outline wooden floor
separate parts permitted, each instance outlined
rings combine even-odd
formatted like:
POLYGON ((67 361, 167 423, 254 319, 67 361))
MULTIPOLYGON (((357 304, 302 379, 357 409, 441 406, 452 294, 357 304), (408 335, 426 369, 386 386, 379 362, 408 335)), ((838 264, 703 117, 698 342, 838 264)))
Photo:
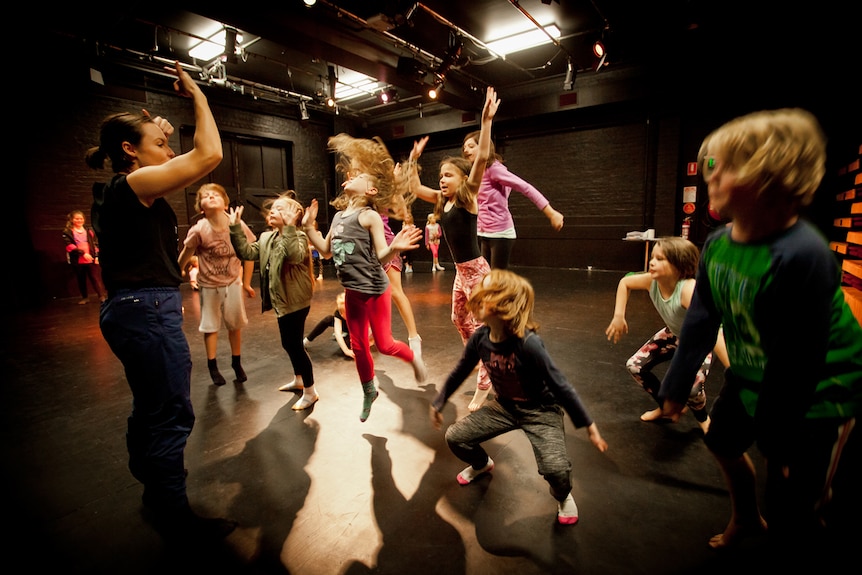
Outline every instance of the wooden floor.
MULTIPOLYGON (((293 374, 289 360, 280 347, 275 315, 259 313, 259 299, 247 301, 250 323, 243 333, 243 362, 249 381, 216 388, 210 383, 199 325, 199 295, 184 286, 186 329, 193 353, 192 397, 197 419, 186 450, 189 499, 201 514, 236 519, 240 527, 220 545, 208 550, 168 548, 142 516, 141 485, 129 474, 124 436, 131 398, 121 366, 102 339, 98 326, 98 302, 77 306, 78 298, 54 301, 36 310, 16 310, 3 352, 4 395, 2 416, 3 476, 9 496, 4 506, 9 556, 26 572, 55 569, 65 574, 233 573, 469 575, 727 573, 762 557, 761 541, 728 554, 710 550, 706 541, 725 527, 731 507, 719 469, 705 447, 697 423, 689 415, 676 424, 642 423, 638 415, 655 405, 627 374, 624 361, 662 325, 644 291, 632 295, 628 312, 630 334, 617 346, 607 342, 603 332, 611 318, 619 272, 516 268, 535 285, 540 332, 552 357, 576 387, 610 446, 602 455, 566 420, 580 522, 573 527, 555 524, 556 507, 522 432, 507 433, 485 445, 497 464, 492 474, 464 488, 454 478, 463 467, 429 423, 428 405, 459 356, 462 343, 448 316, 454 270, 432 273, 430 263, 418 262, 404 282, 420 327, 430 379, 419 386, 409 364, 376 354, 381 394, 365 424, 359 421, 362 396, 353 362, 344 358, 328 333, 309 346, 321 399, 312 409, 297 413, 290 409, 300 396, 276 390, 293 374)), ((314 299, 306 330, 331 310, 340 287, 329 266, 314 299)), ((471 379, 462 386, 445 411, 446 425, 465 415, 474 384, 471 379)), ((227 336, 221 333, 218 358, 225 377, 231 374, 227 336)), ((723 380, 720 365, 706 381, 710 404, 723 380)), ((395 311, 392 328, 397 338, 406 339, 404 324, 395 311)))

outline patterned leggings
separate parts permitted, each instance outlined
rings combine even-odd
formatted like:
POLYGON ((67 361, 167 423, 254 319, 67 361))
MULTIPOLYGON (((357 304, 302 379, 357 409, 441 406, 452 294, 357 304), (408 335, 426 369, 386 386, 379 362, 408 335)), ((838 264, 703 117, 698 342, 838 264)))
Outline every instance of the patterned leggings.
MULTIPOLYGON (((482 256, 470 261, 456 264, 456 275, 453 286, 452 299, 452 309, 451 318, 465 345, 470 336, 482 325, 466 308, 466 304, 472 292, 490 270, 490 266, 482 256)), ((483 364, 480 362, 477 384, 478 388, 484 390, 489 389, 491 385, 490 378, 483 364)))
MULTIPOLYGON (((659 379, 652 371, 657 365, 672 360, 678 345, 678 338, 665 327, 660 330, 649 340, 632 356, 626 361, 626 367, 630 374, 656 401, 660 405, 658 394, 661 383, 659 379)), ((711 367, 712 352, 706 357, 696 376, 687 404, 698 421, 704 421, 708 414, 706 408, 706 396, 704 384, 711 367)))

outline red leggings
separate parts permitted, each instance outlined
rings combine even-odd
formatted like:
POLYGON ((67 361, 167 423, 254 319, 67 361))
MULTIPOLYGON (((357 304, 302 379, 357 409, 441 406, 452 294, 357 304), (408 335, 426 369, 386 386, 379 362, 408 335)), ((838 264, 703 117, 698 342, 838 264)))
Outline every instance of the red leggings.
POLYGON ((408 362, 413 362, 414 354, 407 344, 394 339, 391 330, 391 285, 380 295, 367 294, 349 289, 345 289, 345 301, 348 329, 350 333, 351 348, 355 355, 355 361, 361 384, 371 381, 375 377, 373 357, 371 353, 368 332, 370 327, 378 350, 385 355, 393 356, 408 362))

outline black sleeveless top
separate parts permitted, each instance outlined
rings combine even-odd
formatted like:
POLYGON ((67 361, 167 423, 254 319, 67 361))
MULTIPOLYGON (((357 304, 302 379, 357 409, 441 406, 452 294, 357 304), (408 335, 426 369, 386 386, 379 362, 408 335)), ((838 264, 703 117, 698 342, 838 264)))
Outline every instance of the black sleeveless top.
POLYGON ((91 223, 99 239, 103 282, 109 292, 124 289, 134 289, 148 287, 178 287, 182 281, 178 260, 178 235, 176 214, 164 198, 157 198, 151 207, 143 205, 127 183, 125 175, 115 175, 108 184, 98 183, 93 186, 94 201, 92 206, 91 223))
POLYGON ((440 219, 440 224, 443 230, 443 236, 449 248, 455 263, 462 263, 473 260, 481 256, 477 235, 477 214, 472 213, 465 209, 454 205, 448 212, 444 210, 440 219))

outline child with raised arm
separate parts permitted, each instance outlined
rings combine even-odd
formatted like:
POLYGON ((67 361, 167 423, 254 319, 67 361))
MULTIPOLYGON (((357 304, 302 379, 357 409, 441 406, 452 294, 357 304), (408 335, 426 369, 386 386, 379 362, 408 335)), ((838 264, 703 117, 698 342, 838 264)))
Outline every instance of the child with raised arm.
POLYGON ((406 344, 393 338, 391 330, 391 284, 382 266, 401 251, 416 248, 423 232, 414 226, 402 228, 387 245, 381 212, 392 204, 394 195, 401 194, 396 184, 395 164, 380 139, 357 139, 345 134, 340 134, 329 139, 329 148, 340 155, 338 167, 348 175, 341 192, 331 203, 337 210, 326 238, 314 226, 318 211, 318 201, 313 199, 302 220, 303 228, 323 258, 333 258, 338 278, 345 289, 345 301, 352 349, 363 393, 363 404, 359 420, 363 422, 369 417, 372 404, 378 396, 377 383, 370 347, 369 325, 379 352, 412 364, 417 381, 423 382, 427 376, 423 359, 406 344))
MULTIPOLYGON (((655 367, 672 359, 678 344, 678 336, 694 289, 699 250, 691 241, 680 237, 665 237, 657 240, 653 248, 648 272, 629 274, 620 280, 617 291, 613 319, 605 331, 608 340, 616 344, 628 330, 625 314, 630 291, 645 290, 665 325, 646 342, 626 361, 626 368, 637 383, 656 400, 658 407, 641 415, 641 421, 655 421, 661 419, 662 411, 657 395, 662 381, 652 372, 655 367)), ((695 378, 687 404, 702 430, 706 432, 709 426, 705 382, 711 368, 712 356, 711 352, 706 357, 695 378)), ((720 333, 714 350, 724 365, 728 366, 723 338, 720 333)))
POLYGON ((747 535, 766 533, 776 561, 807 566, 805 554, 823 564, 843 555, 845 562, 835 562, 835 568, 843 568, 858 558, 861 454, 856 420, 862 405, 862 329, 846 303, 841 286, 841 271, 827 241, 813 225, 800 217, 800 210, 811 202, 825 172, 826 141, 815 116, 800 108, 753 112, 728 122, 706 137, 698 154, 712 208, 732 223, 711 233, 703 247, 691 304, 684 321, 678 348, 660 390, 666 416, 678 418, 696 372, 723 328, 731 368, 711 411, 711 425, 705 437, 706 445, 719 461, 729 488, 732 513, 726 529, 708 542, 713 548, 734 547, 747 535), (746 452, 755 442, 766 460, 765 521, 759 510, 754 467, 746 452))
MULTIPOLYGON (((455 261, 456 272, 452 294, 452 320, 464 343, 481 324, 467 308, 466 303, 472 291, 491 268, 480 252, 477 235, 477 195, 490 151, 490 136, 492 121, 500 103, 493 88, 488 87, 481 120, 481 134, 478 147, 472 163, 461 157, 446 158, 440 163, 439 191, 422 184, 418 172, 417 161, 421 155, 428 140, 427 136, 415 143, 410 155, 407 172, 411 191, 415 196, 435 205, 434 212, 443 230, 443 235, 455 261)), ((477 388, 469 407, 472 412, 480 407, 489 393, 491 383, 484 366, 480 364, 477 380, 477 388)))
MULTIPOLYGON (((204 336, 207 365, 213 384, 217 386, 225 385, 226 381, 217 366, 218 332, 223 324, 227 329, 231 352, 231 366, 234 371, 237 382, 246 382, 247 376, 241 364, 241 330, 248 322, 243 295, 254 297, 254 290, 250 284, 254 266, 254 261, 241 261, 237 256, 230 239, 229 218, 226 212, 230 200, 224 187, 215 183, 208 183, 201 186, 196 193, 195 209, 204 215, 187 233, 183 249, 179 256, 179 265, 184 274, 192 258, 196 256, 198 260, 198 270, 193 288, 201 290, 201 318, 199 330, 204 336)), ((245 223, 241 222, 244 234, 249 241, 254 241, 254 235, 245 223)))
POLYGON ((474 289, 466 305, 484 324, 475 331, 466 344, 460 361, 450 374, 430 409, 431 421, 435 429, 441 429, 443 420, 442 411, 447 400, 470 374, 478 360, 486 366, 495 390, 495 398, 447 428, 445 435, 449 447, 458 458, 469 464, 456 478, 461 485, 467 485, 494 468, 494 463, 481 444, 506 432, 522 428, 531 443, 538 465, 538 471, 550 485, 551 494, 558 503, 557 520, 560 524, 575 524, 578 520, 578 510, 572 494, 571 463, 567 455, 563 409, 577 428, 586 427, 590 440, 599 451, 605 452, 608 447, 575 390, 550 357, 537 333, 538 325, 533 319, 534 293, 532 286, 525 278, 506 270, 491 270, 474 289))
MULTIPOLYGON (((490 153, 477 197, 478 209, 477 231, 482 253, 492 269, 506 269, 516 238, 516 232, 513 217, 509 207, 509 196, 513 190, 518 191, 536 206, 549 220, 554 231, 560 231, 564 223, 564 215, 552 207, 545 196, 534 186, 508 170, 504 164, 503 159, 496 151, 492 140, 490 144, 490 153)), ((462 155, 471 162, 479 145, 480 131, 474 131, 465 136, 462 146, 462 155)))
POLYGON ((262 233, 257 241, 249 243, 245 236, 241 224, 243 205, 229 211, 231 240, 235 250, 243 260, 260 261, 260 285, 262 312, 273 309, 277 319, 281 344, 291 360, 294 372, 293 380, 281 386, 278 391, 302 391, 302 396, 291 408, 296 411, 307 409, 320 399, 315 387, 313 366, 303 343, 305 322, 310 310, 315 280, 308 237, 297 227, 303 215, 303 208, 295 198, 295 192, 288 190, 263 206, 268 207, 267 222, 271 229, 262 233))

